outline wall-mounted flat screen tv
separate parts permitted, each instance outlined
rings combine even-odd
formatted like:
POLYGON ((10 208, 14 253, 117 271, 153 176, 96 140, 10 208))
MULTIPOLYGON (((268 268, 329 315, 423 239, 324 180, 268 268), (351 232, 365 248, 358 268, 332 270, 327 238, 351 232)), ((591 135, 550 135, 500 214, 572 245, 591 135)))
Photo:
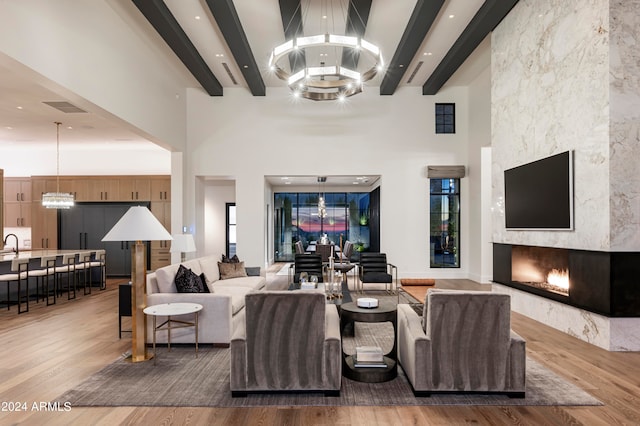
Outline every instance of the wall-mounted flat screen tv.
POLYGON ((505 197, 505 223, 506 229, 515 230, 572 230, 574 226, 573 203, 573 151, 567 151, 504 171, 505 197))

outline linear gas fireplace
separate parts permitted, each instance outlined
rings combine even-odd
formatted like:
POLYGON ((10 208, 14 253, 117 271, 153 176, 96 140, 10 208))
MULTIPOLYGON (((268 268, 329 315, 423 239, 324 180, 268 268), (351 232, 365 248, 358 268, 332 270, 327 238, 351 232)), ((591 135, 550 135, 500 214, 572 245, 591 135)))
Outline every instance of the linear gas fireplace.
POLYGON ((502 284, 590 311, 612 317, 640 317, 640 253, 605 252, 493 243, 493 266, 494 282, 502 284))
POLYGON ((511 267, 511 281, 543 290, 553 292, 561 295, 568 296, 570 287, 569 270, 569 261, 568 250, 552 248, 525 246, 512 246, 511 267))

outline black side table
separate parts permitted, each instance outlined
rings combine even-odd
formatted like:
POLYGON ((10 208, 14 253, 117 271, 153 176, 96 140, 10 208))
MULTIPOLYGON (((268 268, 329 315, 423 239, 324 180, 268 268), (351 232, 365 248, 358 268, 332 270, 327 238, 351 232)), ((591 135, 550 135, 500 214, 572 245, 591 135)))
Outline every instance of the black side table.
POLYGON ((396 340, 397 314, 397 305, 391 302, 380 302, 379 307, 370 309, 358 307, 356 303, 352 302, 341 305, 340 313, 340 322, 341 336, 345 334, 345 329, 349 326, 353 327, 353 322, 366 322, 370 323, 381 322, 391 322, 393 329, 393 346, 390 352, 384 355, 384 361, 387 367, 355 367, 355 355, 349 355, 343 352, 343 376, 353 380, 370 383, 375 383, 388 381, 397 377, 397 344, 396 340))
POLYGON ((131 330, 122 330, 122 317, 132 317, 132 311, 131 288, 131 284, 120 284, 119 287, 119 338, 121 338, 122 332, 131 332, 131 330))

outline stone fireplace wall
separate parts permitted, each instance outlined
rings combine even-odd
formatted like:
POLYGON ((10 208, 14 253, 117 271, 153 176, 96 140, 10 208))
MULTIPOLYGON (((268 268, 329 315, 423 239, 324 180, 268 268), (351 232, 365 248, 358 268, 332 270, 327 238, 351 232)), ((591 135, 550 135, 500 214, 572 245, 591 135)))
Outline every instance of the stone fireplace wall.
POLYGON ((512 307, 516 310, 578 337, 612 350, 640 350, 640 317, 635 307, 640 297, 636 264, 640 263, 640 175, 637 171, 637 160, 640 156, 640 52, 640 0, 520 0, 509 14, 492 33, 492 109, 492 237, 494 244, 493 274, 495 283, 511 281, 494 251, 513 245, 568 249, 587 258, 596 257, 602 260, 601 277, 596 277, 587 268, 583 273, 585 291, 594 293, 574 294, 569 302, 561 297, 536 297, 536 293, 524 288, 493 286, 514 296, 512 307), (574 231, 506 231, 504 219, 504 170, 568 150, 574 150, 574 231), (591 330, 584 336, 574 330, 591 330))
POLYGON ((609 135, 610 107, 609 59, 610 53, 609 7, 606 1, 596 0, 521 0, 492 34, 492 154, 493 242, 591 250, 610 250, 611 230, 609 217, 610 191, 610 139, 609 135), (575 194, 575 231, 506 231, 503 212, 504 170, 567 150, 574 150, 575 194))

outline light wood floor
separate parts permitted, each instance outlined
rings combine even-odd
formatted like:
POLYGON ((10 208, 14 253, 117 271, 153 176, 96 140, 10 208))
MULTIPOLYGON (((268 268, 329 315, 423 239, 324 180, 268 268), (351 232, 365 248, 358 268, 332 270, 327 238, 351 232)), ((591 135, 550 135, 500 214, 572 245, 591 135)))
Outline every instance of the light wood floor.
MULTIPOLYGON (((0 424, 55 425, 114 425, 121 424, 168 425, 199 424, 218 425, 408 425, 412 424, 429 425, 482 424, 552 425, 556 424, 585 425, 640 424, 640 353, 611 353, 595 347, 517 314, 512 317, 512 327, 527 340, 527 351, 530 356, 587 391, 607 405, 596 407, 441 407, 390 406, 368 407, 271 407, 243 409, 111 407, 97 408, 71 407, 69 411, 35 411, 32 406, 41 402, 59 402, 55 398, 120 357, 130 346, 130 336, 118 337, 117 281, 109 280, 107 290, 69 301, 63 300, 54 306, 32 304, 30 313, 18 315, 15 306, 9 311, 0 308, 0 424), (25 412, 8 411, 14 403, 27 404, 25 412)), ((438 287, 475 286, 471 281, 438 280, 438 287)))

